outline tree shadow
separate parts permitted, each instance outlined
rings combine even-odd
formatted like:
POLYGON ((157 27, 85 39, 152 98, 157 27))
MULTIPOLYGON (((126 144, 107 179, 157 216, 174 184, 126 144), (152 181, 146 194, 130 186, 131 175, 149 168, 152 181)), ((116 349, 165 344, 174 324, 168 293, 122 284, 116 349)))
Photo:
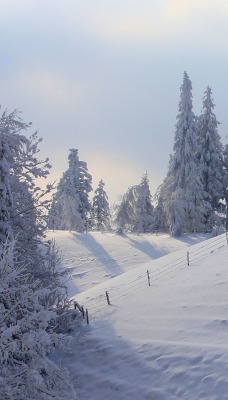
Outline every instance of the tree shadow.
POLYGON ((104 265, 106 270, 110 272, 114 272, 119 275, 123 273, 123 269, 121 267, 114 258, 110 257, 110 254, 96 241, 92 235, 88 233, 86 234, 81 234, 77 235, 76 233, 72 233, 72 236, 86 248, 87 248, 94 257, 104 265))
POLYGON ((135 240, 128 236, 126 236, 126 237, 136 249, 144 253, 152 259, 157 259, 169 253, 165 251, 165 250, 158 247, 153 246, 151 243, 144 239, 141 241, 139 241, 135 240))
POLYGON ((175 237, 176 240, 184 243, 189 244, 189 246, 196 244, 209 238, 209 234, 205 233, 206 234, 203 233, 201 234, 194 235, 193 233, 191 237, 189 234, 183 234, 183 235, 179 237, 175 237))

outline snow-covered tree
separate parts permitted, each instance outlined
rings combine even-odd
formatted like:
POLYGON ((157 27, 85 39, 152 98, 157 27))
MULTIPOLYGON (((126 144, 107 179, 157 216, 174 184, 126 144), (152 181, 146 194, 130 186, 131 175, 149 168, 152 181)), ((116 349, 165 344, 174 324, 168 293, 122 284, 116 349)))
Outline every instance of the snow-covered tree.
POLYGON ((93 199, 92 204, 92 209, 91 213, 92 217, 92 223, 95 228, 99 231, 103 231, 105 229, 110 229, 110 211, 107 193, 106 192, 104 188, 105 185, 102 179, 100 181, 96 190, 95 190, 93 199))
POLYGON ((183 84, 181 85, 180 92, 179 112, 177 116, 177 120, 174 140, 173 153, 170 160, 168 173, 166 178, 160 188, 160 197, 161 195, 160 205, 163 204, 163 209, 165 213, 169 228, 173 235, 179 235, 185 231, 201 230, 204 223, 204 211, 208 206, 204 201, 203 194, 202 172, 197 163, 197 154, 199 150, 198 145, 196 129, 196 118, 193 112, 192 101, 192 84, 186 72, 184 72, 183 84))
POLYGON ((91 209, 91 204, 89 200, 89 194, 92 190, 92 178, 88 171, 86 162, 79 160, 78 151, 77 149, 70 149, 68 160, 69 165, 67 170, 64 173, 58 184, 56 193, 54 194, 52 204, 50 210, 49 210, 48 225, 50 229, 64 229, 80 231, 86 230, 89 222, 89 213, 91 209))
POLYGON ((152 204, 152 197, 150 192, 148 176, 146 172, 143 176, 139 185, 135 186, 135 198, 136 202, 135 207, 135 220, 134 231, 141 232, 149 232, 153 229, 152 227, 154 220, 154 208, 152 204))
POLYGON ((225 195, 226 205, 228 205, 228 144, 226 144, 224 148, 223 157, 224 155, 224 183, 225 195))
POLYGON ((18 133, 14 133, 20 129, 20 126, 23 129, 19 121, 18 126, 15 120, 15 115, 8 115, 5 110, 0 119, 0 190, 1 194, 0 199, 0 247, 8 238, 13 241, 13 232, 12 225, 11 212, 13 207, 14 201, 11 188, 11 184, 10 180, 11 176, 11 167, 15 160, 22 151, 23 146, 26 142, 26 138, 18 133))
POLYGON ((63 336, 56 333, 62 331, 62 322, 67 320, 67 305, 69 304, 61 276, 57 269, 58 257, 53 243, 45 242, 43 238, 45 227, 42 211, 47 204, 43 196, 51 190, 52 185, 47 185, 47 189, 41 190, 36 183, 36 178, 44 178, 48 175, 50 166, 48 160, 40 161, 37 157, 39 140, 36 133, 29 138, 23 135, 31 125, 21 121, 17 112, 9 113, 5 110, 0 118, 0 188, 1 192, 0 201, 0 278, 1 282, 0 295, 0 398, 7 400, 20 399, 44 399, 51 397, 58 399, 66 398, 70 399, 74 396, 67 376, 64 371, 60 371, 48 358, 51 351, 59 344, 63 343, 63 336))
POLYGON ((115 220, 117 227, 119 231, 130 230, 134 232, 148 232, 153 230, 154 217, 153 214, 154 207, 152 205, 148 178, 147 173, 143 176, 140 184, 129 188, 125 195, 124 195, 120 204, 117 208, 116 216, 115 220))
POLYGON ((205 200, 211 204, 211 208, 205 216, 208 224, 212 224, 215 217, 214 211, 219 209, 219 204, 221 199, 224 198, 224 177, 223 148, 220 135, 218 133, 218 122, 214 113, 214 108, 215 106, 212 97, 212 89, 208 86, 204 94, 202 113, 198 119, 197 125, 197 129, 199 144, 199 164, 202 171, 204 191, 205 193, 205 200))
POLYGON ((15 263, 14 243, 6 241, 2 249, 0 261, 0 278, 1 282, 0 291, 0 398, 6 400, 25 400, 29 399, 34 400, 45 400, 48 398, 53 398, 57 400, 68 399, 70 400, 75 398, 75 394, 72 388, 66 371, 57 368, 53 362, 48 357, 56 348, 67 345, 66 339, 63 335, 55 333, 55 325, 57 317, 56 313, 51 309, 48 303, 44 304, 43 299, 48 297, 48 289, 40 289, 38 282, 30 283, 26 271, 27 267, 15 263))
MULTIPOLYGON (((27 124, 20 119, 17 111, 10 113, 4 111, 0 118, 0 183, 2 195, 0 199, 0 251, 6 240, 17 239, 16 252, 16 257, 22 264, 26 265, 31 279, 38 279, 41 285, 46 286, 47 280, 50 286, 53 277, 53 284, 56 285, 56 272, 54 277, 48 267, 50 251, 41 251, 44 242, 43 237, 46 228, 43 211, 48 202, 43 197, 52 189, 52 185, 48 184, 46 188, 41 190, 37 185, 36 178, 46 178, 49 173, 50 165, 47 159, 43 161, 37 158, 38 146, 42 139, 38 138, 37 133, 28 138, 25 135, 26 131, 31 127, 31 123, 27 124)), ((45 248, 49 247, 49 243, 45 243, 45 248)), ((61 287, 61 278, 59 282, 61 287)))

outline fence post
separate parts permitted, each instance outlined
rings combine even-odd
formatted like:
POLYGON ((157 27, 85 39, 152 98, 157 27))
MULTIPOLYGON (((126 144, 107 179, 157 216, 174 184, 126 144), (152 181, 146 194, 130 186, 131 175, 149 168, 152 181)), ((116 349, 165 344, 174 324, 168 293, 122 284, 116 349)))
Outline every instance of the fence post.
POLYGON ((107 290, 106 292, 106 297, 108 305, 112 304, 110 303, 109 294, 107 290))
POLYGON ((89 317, 88 310, 86 307, 86 320, 88 326, 89 324, 89 317))
POLYGON ((149 270, 147 270, 148 284, 150 287, 150 279, 149 270))
POLYGON ((190 263, 189 255, 189 251, 187 251, 187 263, 188 267, 190 263))
POLYGON ((82 312, 83 320, 85 317, 85 313, 83 305, 82 307, 82 312))

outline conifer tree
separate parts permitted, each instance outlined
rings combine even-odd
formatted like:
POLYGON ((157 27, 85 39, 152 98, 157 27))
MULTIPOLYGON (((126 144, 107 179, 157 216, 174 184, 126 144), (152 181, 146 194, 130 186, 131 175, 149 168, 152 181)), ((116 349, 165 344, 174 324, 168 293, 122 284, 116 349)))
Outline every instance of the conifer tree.
POLYGON ((149 232, 152 230, 152 226, 154 221, 154 208, 152 204, 152 197, 150 192, 148 174, 146 173, 142 176, 141 183, 135 187, 135 202, 136 200, 135 209, 135 224, 132 230, 139 232, 149 232))
POLYGON ((226 207, 228 204, 228 144, 226 144, 224 148, 223 156, 224 158, 224 192, 226 203, 226 207))
POLYGON ((181 85, 180 92, 179 112, 177 116, 177 120, 174 140, 173 153, 170 160, 168 174, 161 187, 160 194, 163 197, 161 202, 163 206, 171 233, 174 235, 179 235, 185 231, 192 231, 202 229, 204 222, 203 209, 207 207, 203 200, 203 193, 202 174, 197 164, 197 154, 199 150, 198 146, 196 130, 196 118, 193 112, 192 105, 192 84, 186 72, 184 72, 183 84, 181 85))
POLYGON ((105 229, 110 229, 110 212, 107 193, 104 189, 105 184, 104 184, 103 180, 100 180, 100 181, 97 188, 94 193, 95 193, 93 198, 92 205, 92 210, 91 214, 92 214, 93 225, 98 231, 102 231, 105 229))
POLYGON ((154 216, 153 211, 154 209, 151 202, 151 196, 149 186, 149 182, 148 178, 147 173, 142 177, 141 183, 129 188, 125 195, 123 196, 121 204, 117 208, 116 216, 115 220, 117 227, 119 231, 129 230, 133 232, 149 232, 153 230, 154 216))
POLYGON ((218 133, 218 122, 214 113, 214 103, 212 97, 212 89, 208 86, 204 94, 202 113, 198 119, 197 128, 199 144, 199 164, 202 171, 204 193, 205 191, 204 197, 207 202, 210 203, 211 207, 205 215, 206 221, 211 228, 216 217, 214 212, 219 209, 220 201, 224 196, 224 187, 223 148, 220 136, 218 133))
POLYGON ((68 158, 68 168, 64 173, 58 184, 56 193, 54 195, 48 218, 48 227, 51 229, 66 229, 70 230, 83 231, 87 229, 89 222, 89 213, 91 209, 91 204, 89 200, 89 194, 92 190, 92 178, 88 171, 86 162, 80 161, 79 158, 77 149, 71 149, 68 158))

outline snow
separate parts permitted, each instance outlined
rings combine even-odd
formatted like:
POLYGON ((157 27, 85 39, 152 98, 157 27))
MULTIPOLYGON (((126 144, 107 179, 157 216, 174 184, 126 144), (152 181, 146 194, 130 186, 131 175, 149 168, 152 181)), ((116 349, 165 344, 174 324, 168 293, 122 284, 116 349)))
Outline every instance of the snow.
POLYGON ((48 238, 53 237, 61 246, 64 264, 73 271, 70 287, 71 295, 81 304, 89 310, 90 326, 84 325, 81 332, 74 331, 74 345, 68 354, 58 353, 59 364, 68 368, 80 400, 99 400, 108 398, 110 400, 172 400, 176 399, 187 400, 219 400, 228 399, 228 297, 227 242, 225 234, 203 241, 204 237, 182 237, 178 239, 171 238, 166 235, 134 235, 120 236, 112 234, 104 235, 98 233, 80 234, 60 232, 48 232, 48 238), (105 295, 107 290, 112 304, 108 306, 105 295), (149 271, 152 286, 148 286, 147 270, 149 271), (107 279, 106 272, 111 276, 119 274, 115 278, 107 279), (189 251, 190 266, 187 265, 187 251, 189 251), (93 285, 95 281, 100 284, 93 285))

